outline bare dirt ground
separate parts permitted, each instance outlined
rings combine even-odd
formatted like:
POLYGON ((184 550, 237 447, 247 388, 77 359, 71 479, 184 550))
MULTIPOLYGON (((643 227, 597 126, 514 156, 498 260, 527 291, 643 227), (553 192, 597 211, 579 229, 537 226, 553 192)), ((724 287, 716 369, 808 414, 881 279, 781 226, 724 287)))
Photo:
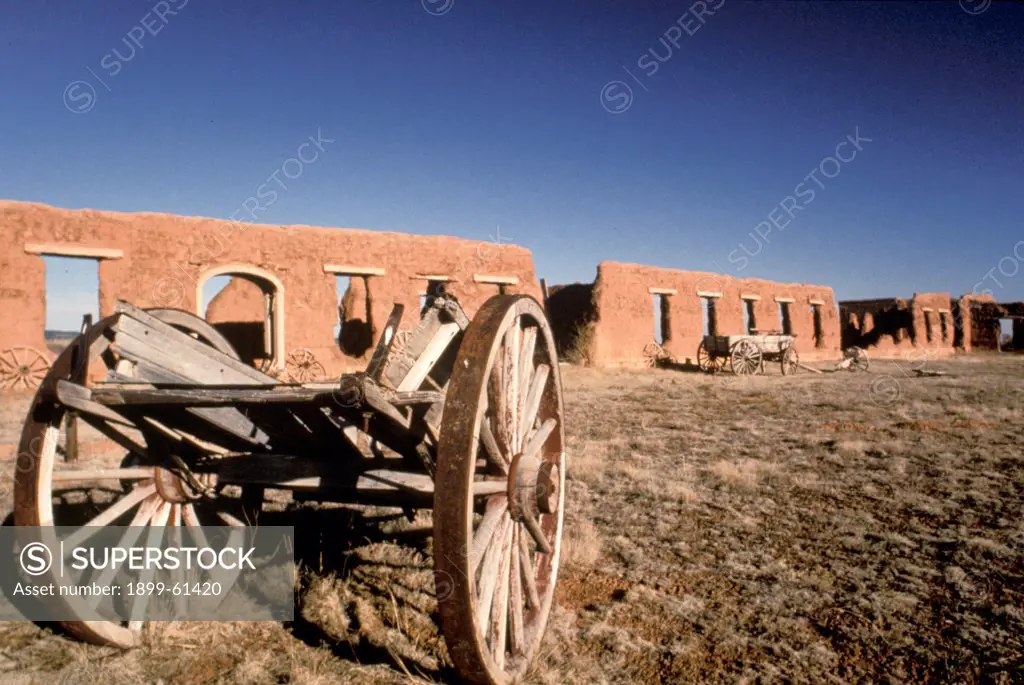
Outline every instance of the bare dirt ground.
MULTIPOLYGON (((875 362, 870 373, 739 378, 667 371, 614 372, 564 367, 571 469, 565 564, 543 653, 529 680, 539 684, 727 682, 1013 683, 1024 678, 1024 357, 979 355, 926 363, 928 369, 948 371, 948 377, 908 379, 909 363, 875 362)), ((303 576, 294 623, 163 624, 154 629, 146 646, 131 652, 78 644, 30 623, 0 623, 0 683, 226 683, 231 685, 444 682, 454 680, 435 626, 428 515, 409 525, 376 512, 291 505, 273 521, 297 525, 303 576)), ((20 422, 24 411, 5 399, 4 417, 20 422)), ((0 495, 10 510, 9 475, 0 495)))

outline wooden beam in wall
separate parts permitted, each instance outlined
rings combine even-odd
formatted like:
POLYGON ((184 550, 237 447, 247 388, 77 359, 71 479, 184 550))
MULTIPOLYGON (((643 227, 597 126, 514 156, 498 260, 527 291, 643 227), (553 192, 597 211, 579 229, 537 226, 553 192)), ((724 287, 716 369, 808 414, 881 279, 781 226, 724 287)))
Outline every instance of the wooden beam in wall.
POLYGON ((759 295, 753 294, 741 294, 741 300, 754 301, 759 301, 763 298, 759 295))
POLYGON ((822 300, 818 299, 810 299, 808 304, 820 306, 824 306, 825 304, 826 303, 822 300))
POLYGON ((121 259, 124 255, 123 250, 117 249, 65 244, 26 244, 24 248, 26 253, 38 255, 88 258, 99 259, 121 259))
POLYGON ((364 267, 348 265, 326 264, 323 267, 324 272, 342 275, 355 276, 383 276, 386 272, 385 268, 373 267, 364 267))
POLYGON ((514 276, 493 275, 481 274, 474 274, 473 277, 474 282, 487 284, 504 285, 517 285, 519 281, 518 277, 514 276))
POLYGON ((649 287, 648 290, 649 294, 664 295, 677 295, 678 293, 677 289, 669 288, 663 288, 649 287))
POLYGON ((454 276, 448 275, 417 274, 416 274, 409 277, 413 280, 424 280, 442 282, 452 282, 456 280, 454 276))
POLYGON ((795 298, 787 297, 779 297, 777 296, 774 298, 777 303, 795 303, 795 298))
POLYGON ((706 298, 720 298, 724 295, 720 292, 710 291, 698 291, 697 294, 699 297, 706 298))

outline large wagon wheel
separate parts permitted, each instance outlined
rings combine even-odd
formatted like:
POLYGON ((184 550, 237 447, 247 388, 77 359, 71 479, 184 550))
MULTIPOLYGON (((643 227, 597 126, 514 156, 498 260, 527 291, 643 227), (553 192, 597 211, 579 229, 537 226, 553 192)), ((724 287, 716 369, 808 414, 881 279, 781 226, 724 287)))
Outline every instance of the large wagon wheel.
POLYGON ((783 375, 791 375, 797 373, 799 366, 799 355, 794 345, 791 345, 786 348, 781 357, 781 369, 783 375))
POLYGON ((697 354, 697 363, 700 370, 706 372, 716 372, 721 370, 724 366, 726 362, 726 357, 716 355, 709 352, 704 341, 701 341, 698 347, 697 354))
POLYGON ((750 340, 742 339, 733 345, 731 350, 730 361, 732 371, 738 375, 750 375, 759 373, 762 368, 762 353, 757 344, 750 340))
MULTIPOLYGON (((121 543, 128 548, 142 535, 140 527, 223 525, 242 526, 242 521, 232 512, 238 509, 225 499, 202 499, 194 487, 175 472, 162 467, 148 449, 144 431, 124 415, 117 422, 81 411, 78 418, 130 451, 130 464, 119 468, 95 468, 65 463, 57 458, 62 448, 62 432, 67 408, 56 398, 57 381, 68 378, 73 370, 73 358, 82 336, 78 337, 57 357, 37 392, 21 435, 14 479, 14 522, 20 526, 83 525, 74 536, 80 545, 105 526, 132 526, 121 543), (72 516, 83 504, 88 510, 85 523, 72 516)), ((79 639, 98 644, 131 647, 141 643, 144 621, 61 621, 61 625, 79 639)), ((107 317, 87 330, 84 342, 89 366, 101 363, 110 371, 118 363, 108 351, 112 327, 118 317, 107 317)), ((204 322, 196 323, 172 315, 171 325, 213 342, 204 322)), ((53 602, 68 602, 67 612, 75 613, 77 598, 54 597, 53 602)), ((199 476, 202 485, 211 485, 209 478, 199 476)), ((165 320, 169 315, 152 312, 165 320)))
POLYGON ((558 570, 563 520, 565 465, 562 392, 553 336, 540 304, 528 296, 494 296, 484 304, 470 324, 460 347, 449 382, 439 443, 434 504, 434 559, 441 627, 453 662, 461 675, 475 684, 504 685, 522 677, 539 648, 552 604, 558 570), (482 499, 472 495, 473 482, 480 479, 508 483, 505 492, 482 499))
POLYGON ((35 348, 24 346, 16 346, 3 350, 0 354, 0 388, 11 390, 22 389, 33 390, 37 388, 45 377, 50 367, 50 361, 48 357, 35 348))

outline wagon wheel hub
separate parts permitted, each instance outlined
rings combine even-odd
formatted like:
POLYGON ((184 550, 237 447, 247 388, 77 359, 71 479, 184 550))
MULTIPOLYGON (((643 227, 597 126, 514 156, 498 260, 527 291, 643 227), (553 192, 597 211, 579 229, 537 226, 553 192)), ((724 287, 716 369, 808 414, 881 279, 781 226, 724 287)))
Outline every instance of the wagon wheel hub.
POLYGON ((509 467, 508 488, 507 493, 510 513, 515 521, 523 520, 524 515, 534 517, 540 514, 552 514, 556 512, 559 499, 560 476, 557 464, 535 458, 525 458, 523 454, 515 454, 509 467))

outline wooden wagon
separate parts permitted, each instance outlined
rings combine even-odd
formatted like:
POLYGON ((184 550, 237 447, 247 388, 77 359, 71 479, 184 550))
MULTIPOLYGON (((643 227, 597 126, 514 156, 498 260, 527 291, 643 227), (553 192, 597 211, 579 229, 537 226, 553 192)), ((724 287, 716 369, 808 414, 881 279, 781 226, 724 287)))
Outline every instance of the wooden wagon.
POLYGON ((799 357, 796 349, 794 336, 775 332, 761 334, 721 336, 717 335, 705 335, 698 348, 697 357, 699 369, 708 372, 720 371, 728 363, 732 371, 738 375, 760 374, 764 372, 765 361, 780 363, 782 374, 787 375, 795 373, 799 365, 799 357))
MULTIPOLYGON (((331 383, 285 384, 240 361, 230 344, 206 321, 178 310, 142 310, 120 301, 113 315, 89 327, 54 362, 38 390, 22 434, 15 476, 15 524, 41 527, 70 523, 69 493, 90 504, 85 526, 246 525, 262 507, 265 488, 292 490, 307 500, 433 509, 435 578, 441 628, 456 670, 468 681, 493 685, 512 682, 526 671, 539 647, 553 602, 563 528, 565 468, 563 404, 554 340, 542 308, 531 296, 493 296, 470 321, 456 299, 436 296, 400 348, 395 342, 403 308, 396 304, 364 373, 345 374, 331 383), (87 468, 63 458, 69 412, 124 449, 128 456, 110 468, 87 468)), ((140 644, 144 622, 65 621, 68 632, 90 642, 128 647, 140 644)))

